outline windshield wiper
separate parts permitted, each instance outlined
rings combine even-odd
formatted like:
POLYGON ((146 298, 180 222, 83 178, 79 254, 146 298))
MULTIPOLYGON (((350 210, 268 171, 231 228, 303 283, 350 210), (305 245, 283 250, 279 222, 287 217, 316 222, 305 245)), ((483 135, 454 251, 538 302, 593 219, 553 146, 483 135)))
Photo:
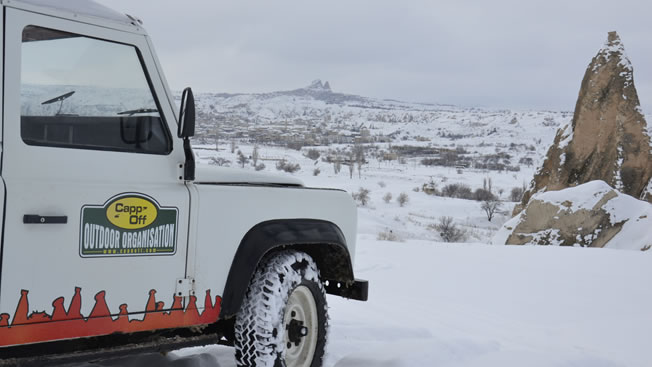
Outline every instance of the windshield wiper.
POLYGON ((51 104, 56 102, 60 102, 60 105, 58 110, 56 114, 57 116, 61 115, 61 111, 63 103, 66 99, 72 96, 75 92, 76 91, 73 91, 66 93, 56 97, 48 100, 41 103, 43 105, 51 104))
POLYGON ((159 112, 158 109, 145 108, 141 108, 139 109, 130 110, 119 112, 118 111, 117 115, 126 115, 131 116, 135 114, 148 113, 152 113, 159 112))

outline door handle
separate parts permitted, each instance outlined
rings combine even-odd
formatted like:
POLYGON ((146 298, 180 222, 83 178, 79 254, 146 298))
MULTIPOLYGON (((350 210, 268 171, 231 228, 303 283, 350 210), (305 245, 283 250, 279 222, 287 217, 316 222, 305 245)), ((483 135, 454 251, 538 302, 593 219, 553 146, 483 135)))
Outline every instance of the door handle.
POLYGON ((67 223, 67 216, 43 216, 35 214, 27 214, 23 216, 23 223, 28 224, 63 224, 67 223))

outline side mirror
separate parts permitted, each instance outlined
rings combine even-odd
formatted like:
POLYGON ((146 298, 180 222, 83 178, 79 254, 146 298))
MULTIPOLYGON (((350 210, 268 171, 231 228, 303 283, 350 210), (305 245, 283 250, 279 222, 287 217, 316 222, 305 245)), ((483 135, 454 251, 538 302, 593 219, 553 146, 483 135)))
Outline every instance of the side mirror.
POLYGON ((184 89, 182 96, 181 103, 179 118, 178 133, 178 137, 183 138, 188 138, 194 136, 195 128, 195 106, 194 97, 190 87, 184 89))

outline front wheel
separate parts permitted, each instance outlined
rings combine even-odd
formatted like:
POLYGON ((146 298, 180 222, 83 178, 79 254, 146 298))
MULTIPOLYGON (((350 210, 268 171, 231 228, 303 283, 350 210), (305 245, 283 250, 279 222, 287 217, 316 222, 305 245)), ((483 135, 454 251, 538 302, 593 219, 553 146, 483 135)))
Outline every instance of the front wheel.
POLYGON ((252 279, 235 322, 235 335, 236 361, 239 366, 276 367, 280 366, 293 367, 321 367, 325 349, 328 325, 327 307, 325 291, 321 282, 317 266, 309 255, 295 251, 282 251, 264 260, 257 270, 252 279))

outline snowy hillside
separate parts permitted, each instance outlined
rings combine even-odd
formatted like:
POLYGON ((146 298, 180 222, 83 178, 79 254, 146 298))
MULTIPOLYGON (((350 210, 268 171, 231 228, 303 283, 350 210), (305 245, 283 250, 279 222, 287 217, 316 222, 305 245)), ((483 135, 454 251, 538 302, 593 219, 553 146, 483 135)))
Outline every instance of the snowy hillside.
POLYGON ((324 146, 333 144, 372 143, 391 143, 395 145, 413 145, 463 151, 468 157, 467 163, 459 162, 468 166, 478 157, 496 156, 499 163, 514 167, 527 162, 536 164, 551 142, 558 127, 572 118, 572 113, 549 111, 519 111, 460 107, 447 105, 409 103, 390 100, 380 100, 333 92, 329 84, 317 80, 307 87, 290 91, 259 94, 199 94, 195 97, 198 108, 198 127, 196 142, 205 144, 224 143, 232 141, 299 148, 309 146, 324 146))

